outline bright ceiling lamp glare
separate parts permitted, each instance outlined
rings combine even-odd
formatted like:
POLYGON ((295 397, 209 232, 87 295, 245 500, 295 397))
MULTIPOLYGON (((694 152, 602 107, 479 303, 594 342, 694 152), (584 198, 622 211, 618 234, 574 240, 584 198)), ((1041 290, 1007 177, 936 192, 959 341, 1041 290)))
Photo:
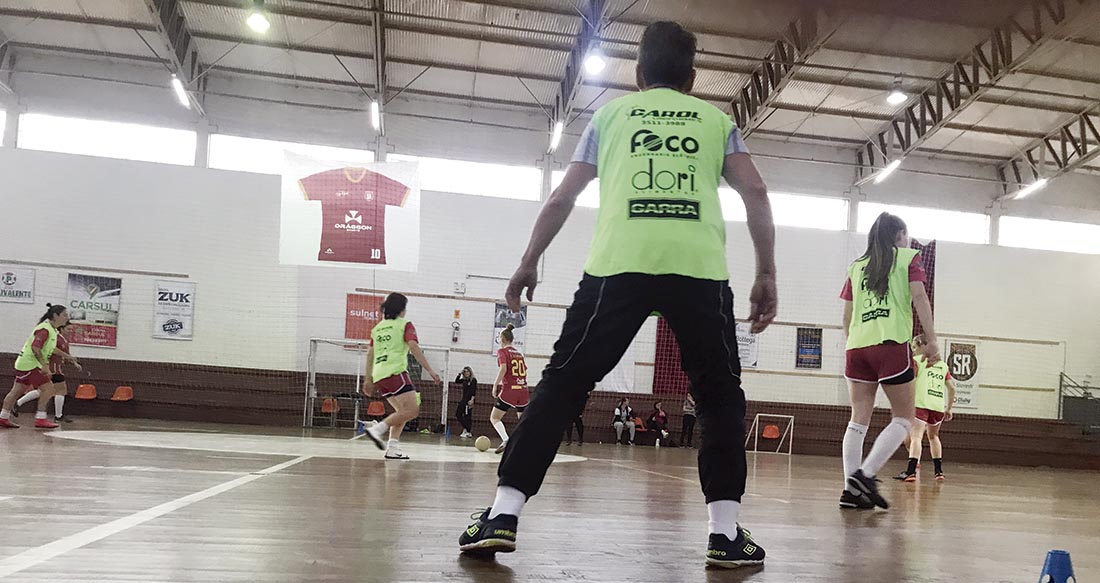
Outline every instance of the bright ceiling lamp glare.
POLYGON ((176 75, 172 75, 171 82, 171 86, 175 95, 182 106, 188 109, 192 108, 191 107, 190 99, 181 80, 176 75))
POLYGON ((374 130, 377 131, 381 128, 381 116, 380 105, 377 100, 372 100, 370 106, 370 114, 371 124, 374 130))
POLYGON ((901 89, 901 84, 900 79, 896 79, 892 90, 886 98, 887 103, 891 105, 899 105, 907 101, 908 97, 901 89))
POLYGON ((878 173, 874 179, 874 184, 880 184, 900 167, 901 162, 900 158, 891 162, 881 170, 878 173))
POLYGON ((1040 178, 1031 184, 1019 190, 1013 198, 1017 200, 1022 199, 1045 187, 1048 182, 1048 178, 1040 178))
POLYGON ((564 125, 562 121, 557 121, 553 127, 549 148, 549 152, 554 152, 560 144, 563 135, 564 125))
POLYGON ((597 76, 601 74, 606 67, 607 63, 604 57, 597 51, 591 51, 584 60, 583 64, 585 72, 589 76, 597 76))
POLYGON ((263 0, 255 0, 253 3, 253 8, 245 23, 254 31, 261 34, 266 33, 270 27, 270 22, 265 12, 263 0))

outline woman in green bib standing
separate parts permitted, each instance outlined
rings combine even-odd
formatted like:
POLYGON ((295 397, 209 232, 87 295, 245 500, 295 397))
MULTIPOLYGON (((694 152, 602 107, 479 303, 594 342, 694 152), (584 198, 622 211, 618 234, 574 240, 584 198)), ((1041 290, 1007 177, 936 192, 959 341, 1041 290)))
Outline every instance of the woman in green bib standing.
MULTIPOLYGON (((916 386, 915 413, 916 421, 909 437, 909 456, 907 469, 894 478, 908 482, 916 481, 917 468, 922 452, 922 442, 927 432, 936 481, 944 481, 944 475, 942 465, 942 445, 939 434, 942 423, 950 421, 953 417, 952 410, 955 394, 955 386, 946 362, 941 361, 931 364, 923 356, 916 358, 916 386)), ((923 339, 919 337, 912 342, 918 347, 923 343, 923 339)))
POLYGON ((925 331, 925 342, 921 349, 928 363, 933 364, 940 360, 930 302, 925 287, 926 276, 916 250, 909 248, 910 241, 905 223, 898 217, 883 212, 869 231, 867 251, 849 267, 848 278, 840 297, 845 300, 844 318, 847 341, 845 376, 850 387, 851 417, 843 439, 843 457, 845 488, 840 499, 840 508, 888 508, 888 503, 878 491, 875 476, 905 439, 914 423, 914 389, 915 369, 910 341, 913 337, 914 311, 925 331), (889 400, 893 418, 877 437, 869 454, 863 459, 864 441, 873 412, 876 393, 881 384, 889 400))
POLYGON ((411 377, 408 373, 408 354, 412 354, 437 384, 442 379, 427 360, 419 346, 417 334, 413 324, 405 319, 408 298, 400 293, 390 293, 382 304, 383 320, 372 329, 365 374, 366 388, 370 390, 377 388, 378 392, 394 409, 393 413, 366 431, 367 436, 381 449, 386 450, 385 459, 410 459, 400 449, 399 439, 406 423, 419 415, 419 401, 411 377), (388 432, 389 440, 385 441, 388 432))
POLYGON ((35 423, 37 429, 53 429, 58 427, 57 423, 50 422, 46 416, 46 406, 51 398, 56 394, 51 383, 50 360, 57 348, 59 329, 68 323, 69 315, 65 306, 47 304, 48 308, 24 346, 15 364, 15 379, 13 387, 4 399, 0 417, 0 428, 19 428, 11 419, 11 411, 18 398, 28 391, 41 389, 35 423))

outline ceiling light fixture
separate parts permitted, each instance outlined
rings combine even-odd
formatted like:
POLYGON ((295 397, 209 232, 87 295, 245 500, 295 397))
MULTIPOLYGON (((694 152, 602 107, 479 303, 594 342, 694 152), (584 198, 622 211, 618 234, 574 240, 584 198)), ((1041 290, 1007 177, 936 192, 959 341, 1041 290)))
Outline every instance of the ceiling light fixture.
POLYGON ((372 100, 370 106, 370 115, 372 127, 375 131, 379 131, 381 127, 381 114, 380 105, 377 100, 372 100))
POLYGON ((252 10, 245 23, 254 31, 261 34, 266 33, 270 27, 270 22, 266 14, 263 0, 254 0, 252 10))
POLYGON ((898 159, 891 162, 878 172, 874 179, 874 184, 880 184, 900 167, 901 159, 898 159))
POLYGON ((891 105, 900 105, 908 100, 908 95, 902 91, 900 79, 895 79, 893 88, 885 100, 891 105))
POLYGON ((171 78, 171 86, 175 94, 181 105, 188 109, 191 109, 191 105, 189 96, 182 82, 174 73, 171 78))
POLYGON ((583 63, 586 74, 590 76, 596 76, 602 73, 606 67, 607 63, 606 60, 600 52, 596 50, 594 50, 588 54, 583 63))
POLYGON ((549 152, 554 152, 560 144, 563 135, 564 125, 562 121, 557 121, 553 127, 549 149, 549 152))
POLYGON ((1045 187, 1048 183, 1048 178, 1040 178, 1031 184, 1019 190, 1013 198, 1017 200, 1024 198, 1045 187))

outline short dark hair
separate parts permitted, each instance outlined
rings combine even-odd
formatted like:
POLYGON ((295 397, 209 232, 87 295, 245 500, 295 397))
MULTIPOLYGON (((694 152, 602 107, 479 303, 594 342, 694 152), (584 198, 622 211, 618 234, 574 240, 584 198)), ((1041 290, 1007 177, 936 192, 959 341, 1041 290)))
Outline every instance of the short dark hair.
POLYGON ((673 87, 681 87, 689 81, 693 69, 697 43, 695 35, 684 29, 679 23, 668 21, 661 21, 650 24, 645 30, 640 43, 638 60, 645 82, 649 85, 667 85, 673 87))

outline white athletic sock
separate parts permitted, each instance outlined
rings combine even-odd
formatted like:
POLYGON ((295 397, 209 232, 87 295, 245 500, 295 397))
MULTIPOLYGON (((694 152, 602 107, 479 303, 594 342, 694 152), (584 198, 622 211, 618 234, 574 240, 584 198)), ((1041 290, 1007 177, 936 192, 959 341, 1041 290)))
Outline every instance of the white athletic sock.
POLYGON ((505 427, 502 421, 497 421, 492 423, 494 428, 503 441, 508 441, 508 435, 505 427))
POLYGON ((903 442, 911 428, 911 422, 903 418, 894 417, 891 421, 882 431, 876 439, 872 448, 860 468, 866 477, 873 478, 903 442))
POLYGON ((868 426, 849 421, 843 440, 842 452, 844 472, 844 487, 854 494, 858 494, 847 483, 847 478, 856 472, 862 463, 864 442, 868 426))
POLYGON ((395 439, 390 439, 387 444, 387 447, 390 448, 398 447, 399 445, 399 440, 395 439))
POLYGON ((40 392, 37 388, 33 390, 29 391, 17 400, 16 405, 18 407, 22 406, 28 402, 36 399, 40 396, 40 392))
POLYGON ((731 500, 718 500, 707 504, 709 518, 708 527, 708 534, 721 534, 726 536, 730 541, 734 541, 737 537, 737 524, 741 503, 731 500))
POLYGON ((55 417, 59 418, 63 416, 63 408, 65 400, 65 395, 57 395, 54 397, 55 413, 55 417))
POLYGON ((492 519, 501 514, 512 515, 518 517, 527 499, 526 495, 522 492, 515 488, 506 486, 499 486, 496 492, 496 496, 490 512, 489 519, 492 519))
POLYGON ((36 411, 35 418, 36 420, 41 419, 43 420, 47 418, 47 415, 45 411, 36 411))
POLYGON ((10 410, 4 409, 0 411, 0 419, 10 419, 11 415, 11 414, 10 410))

